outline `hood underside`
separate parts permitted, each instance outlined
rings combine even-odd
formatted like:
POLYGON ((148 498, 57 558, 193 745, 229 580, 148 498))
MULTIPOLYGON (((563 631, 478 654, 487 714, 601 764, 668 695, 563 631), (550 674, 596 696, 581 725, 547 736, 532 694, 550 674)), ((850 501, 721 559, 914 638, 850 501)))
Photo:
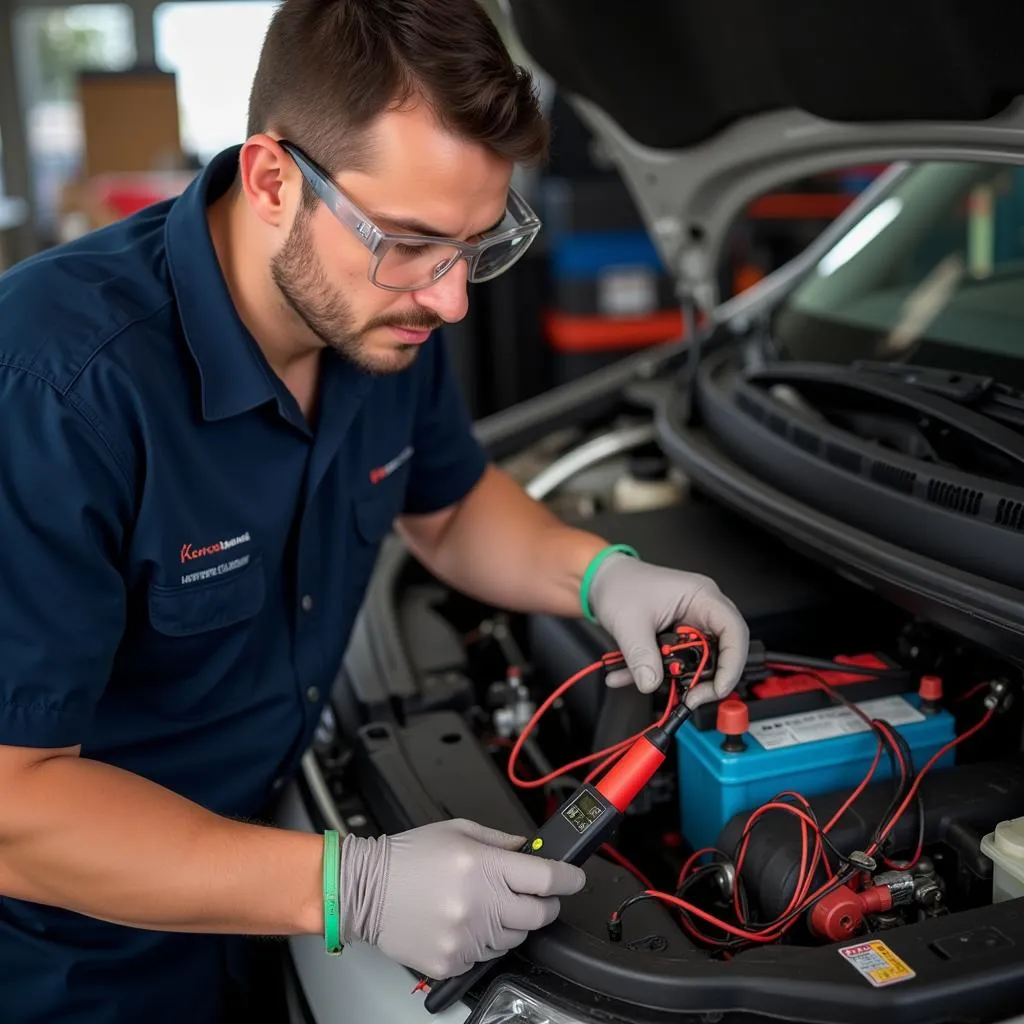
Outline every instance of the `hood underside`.
POLYGON ((505 0, 513 32, 529 57, 566 95, 629 186, 667 268, 676 276, 684 296, 706 311, 717 305, 713 273, 727 232, 747 203, 775 187, 812 174, 869 163, 923 160, 961 160, 1024 163, 1024 61, 1020 61, 1018 41, 1024 34, 1024 6, 989 0, 910 0, 848 4, 793 3, 781 0, 654 0, 631 4, 611 0, 505 0))

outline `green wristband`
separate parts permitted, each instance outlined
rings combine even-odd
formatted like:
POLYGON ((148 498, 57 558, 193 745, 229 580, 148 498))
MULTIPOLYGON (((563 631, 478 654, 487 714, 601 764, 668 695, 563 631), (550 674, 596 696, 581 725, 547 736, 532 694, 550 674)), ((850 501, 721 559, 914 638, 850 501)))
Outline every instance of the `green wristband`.
POLYGON ((339 955, 343 948, 341 937, 339 886, 340 870, 340 834, 334 830, 326 830, 324 834, 323 873, 324 925, 324 935, 326 951, 332 955, 339 955))
POLYGON ((580 599, 582 611, 585 618, 590 621, 596 623, 597 621, 590 606, 589 593, 593 579, 598 569, 607 557, 616 553, 622 553, 635 558, 639 558, 637 551, 629 545, 621 544, 613 544, 603 549, 596 554, 589 564, 583 576, 580 588, 580 599))

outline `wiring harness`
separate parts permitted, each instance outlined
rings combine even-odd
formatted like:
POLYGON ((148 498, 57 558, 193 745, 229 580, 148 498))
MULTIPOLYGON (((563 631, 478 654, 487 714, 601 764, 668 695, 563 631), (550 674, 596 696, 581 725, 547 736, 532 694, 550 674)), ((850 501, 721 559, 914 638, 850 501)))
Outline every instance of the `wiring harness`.
MULTIPOLYGON (((681 926, 696 941, 727 956, 745 947, 779 942, 820 900, 844 886, 856 891, 882 863, 891 870, 910 871, 921 858, 924 844, 924 817, 920 794, 921 780, 944 755, 983 729, 1001 706, 997 685, 977 684, 961 700, 987 690, 986 709, 979 721, 941 748, 916 772, 909 747, 903 736, 884 720, 871 718, 822 677, 821 672, 836 671, 872 678, 904 673, 900 670, 858 666, 838 661, 771 652, 753 643, 746 673, 754 677, 766 670, 809 677, 834 701, 858 715, 875 734, 878 746, 866 775, 828 822, 820 823, 806 797, 795 791, 783 791, 751 813, 732 853, 712 848, 697 850, 683 863, 673 892, 660 891, 615 848, 605 844, 601 852, 631 872, 644 888, 623 901, 607 919, 610 939, 621 939, 623 914, 642 900, 658 900, 677 912, 681 926), (743 867, 752 832, 769 813, 787 813, 800 821, 801 853, 794 891, 785 910, 772 920, 758 921, 752 917, 743 882, 743 867), (829 835, 873 779, 884 754, 893 766, 894 793, 865 850, 844 852, 836 848, 829 835), (687 898, 693 886, 714 875, 729 895, 732 920, 705 910, 687 898), (917 846, 908 861, 893 861, 887 842, 898 822, 914 807, 919 821, 917 846)), ((522 779, 516 772, 518 758, 544 714, 573 686, 594 673, 622 666, 625 660, 621 652, 613 650, 564 681, 541 704, 514 743, 507 765, 508 779, 521 790, 546 786, 582 768, 590 768, 584 781, 593 782, 619 760, 639 736, 666 723, 686 693, 712 665, 713 645, 700 631, 684 626, 659 638, 668 686, 667 703, 654 723, 624 741, 575 760, 538 778, 522 779)))

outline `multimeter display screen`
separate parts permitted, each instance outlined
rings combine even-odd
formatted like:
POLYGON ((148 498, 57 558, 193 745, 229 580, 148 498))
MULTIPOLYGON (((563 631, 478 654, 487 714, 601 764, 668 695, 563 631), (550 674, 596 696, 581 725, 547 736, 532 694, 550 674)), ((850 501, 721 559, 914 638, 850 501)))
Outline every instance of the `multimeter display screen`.
POLYGON ((604 805, 588 792, 583 790, 562 812, 563 816, 580 833, 585 832, 601 815, 605 809, 604 805))

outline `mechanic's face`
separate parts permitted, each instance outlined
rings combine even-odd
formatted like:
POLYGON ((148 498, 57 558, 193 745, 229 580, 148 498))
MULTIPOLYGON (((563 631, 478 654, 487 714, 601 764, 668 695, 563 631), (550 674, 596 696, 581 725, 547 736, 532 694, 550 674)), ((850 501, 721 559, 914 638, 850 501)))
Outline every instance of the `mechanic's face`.
MULTIPOLYGON (((413 292, 395 292, 377 287, 367 276, 373 256, 357 237, 319 200, 311 210, 298 210, 285 243, 272 261, 272 276, 286 302, 317 337, 366 372, 385 374, 403 370, 415 360, 420 344, 442 323, 459 321, 467 312, 467 264, 461 259, 440 280, 413 292)), ((384 114, 370 135, 374 150, 371 172, 343 171, 333 179, 382 232, 433 234, 470 241, 499 221, 506 206, 512 166, 481 146, 454 138, 438 126, 425 104, 384 114)))

